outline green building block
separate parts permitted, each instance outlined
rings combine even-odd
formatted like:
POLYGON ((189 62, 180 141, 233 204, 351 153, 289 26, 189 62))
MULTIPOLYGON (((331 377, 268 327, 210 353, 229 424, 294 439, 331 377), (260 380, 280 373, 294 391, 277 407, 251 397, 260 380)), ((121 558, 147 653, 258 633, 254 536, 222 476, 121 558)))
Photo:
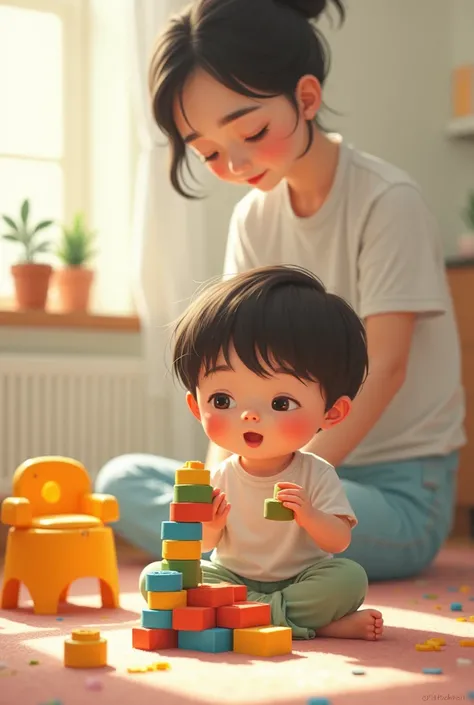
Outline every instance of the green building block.
POLYGON ((212 504, 212 499, 213 487, 209 485, 174 485, 174 503, 205 503, 212 504))
POLYGON ((200 560, 171 560, 163 559, 161 562, 161 571, 176 571, 182 573, 183 579, 183 589, 187 589, 197 587, 202 581, 202 572, 200 560))
POLYGON ((294 513, 291 509, 284 507, 280 501, 273 499, 266 499, 264 503, 264 517, 267 519, 277 521, 292 521, 294 518, 294 513))

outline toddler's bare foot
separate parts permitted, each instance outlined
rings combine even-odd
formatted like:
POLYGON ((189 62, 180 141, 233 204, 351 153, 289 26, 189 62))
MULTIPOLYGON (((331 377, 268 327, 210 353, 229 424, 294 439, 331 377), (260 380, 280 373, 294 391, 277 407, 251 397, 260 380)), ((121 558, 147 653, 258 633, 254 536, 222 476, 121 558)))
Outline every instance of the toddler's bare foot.
POLYGON ((383 620, 382 615, 378 610, 372 609, 365 609, 350 614, 316 631, 318 637, 329 637, 354 639, 377 640, 382 636, 383 630, 383 620))

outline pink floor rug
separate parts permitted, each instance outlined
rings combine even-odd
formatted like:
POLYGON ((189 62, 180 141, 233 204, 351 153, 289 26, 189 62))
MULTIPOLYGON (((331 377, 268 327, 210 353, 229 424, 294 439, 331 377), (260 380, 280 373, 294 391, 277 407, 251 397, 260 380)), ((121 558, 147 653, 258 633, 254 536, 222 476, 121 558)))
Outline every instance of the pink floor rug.
POLYGON ((451 548, 443 551, 432 568, 418 580, 372 585, 366 605, 383 611, 386 628, 384 640, 376 643, 318 638, 310 642, 294 642, 294 651, 290 656, 265 659, 244 656, 232 653, 212 655, 181 651, 149 653, 131 649, 131 630, 137 623, 145 603, 137 593, 137 579, 143 565, 126 564, 121 567, 121 610, 100 610, 95 581, 81 581, 73 586, 70 602, 57 617, 35 616, 25 594, 18 610, 0 612, 0 705, 211 705, 306 705, 311 698, 327 698, 332 705, 406 705, 436 702, 469 701, 471 692, 474 699, 474 648, 460 646, 461 640, 474 639, 474 592, 474 550, 467 548, 451 548), (97 628, 108 641, 108 668, 94 670, 74 670, 63 667, 63 645, 72 628, 97 628), (443 638, 447 644, 438 652, 418 652, 414 645, 435 637, 443 638), (169 670, 130 674, 128 667, 145 666, 158 660, 169 662, 169 670), (462 612, 450 610, 453 602, 462 603, 462 612), (441 673, 423 673, 427 669, 441 669, 441 673))

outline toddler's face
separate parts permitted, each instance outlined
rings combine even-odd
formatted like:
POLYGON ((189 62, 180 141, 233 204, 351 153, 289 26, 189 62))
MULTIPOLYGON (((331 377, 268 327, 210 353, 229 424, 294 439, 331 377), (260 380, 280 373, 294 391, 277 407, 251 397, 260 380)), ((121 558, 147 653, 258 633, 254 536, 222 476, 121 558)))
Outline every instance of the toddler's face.
POLYGON ((218 360, 216 368, 207 375, 201 374, 197 394, 197 403, 201 422, 209 439, 222 448, 244 457, 255 459, 267 459, 285 456, 305 446, 320 428, 325 426, 325 401, 318 383, 299 380, 292 375, 284 372, 273 373, 268 377, 261 377, 247 368, 232 349, 230 357, 232 369, 226 366, 224 358, 218 360))

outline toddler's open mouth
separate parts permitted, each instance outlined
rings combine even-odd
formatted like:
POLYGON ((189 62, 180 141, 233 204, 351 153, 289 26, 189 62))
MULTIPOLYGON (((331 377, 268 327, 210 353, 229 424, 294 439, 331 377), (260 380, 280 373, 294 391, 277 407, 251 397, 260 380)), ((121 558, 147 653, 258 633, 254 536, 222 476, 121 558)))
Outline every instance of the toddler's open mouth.
POLYGON ((245 432, 244 435, 244 439, 247 445, 252 448, 256 448, 260 446, 263 441, 263 435, 255 432, 245 432))

